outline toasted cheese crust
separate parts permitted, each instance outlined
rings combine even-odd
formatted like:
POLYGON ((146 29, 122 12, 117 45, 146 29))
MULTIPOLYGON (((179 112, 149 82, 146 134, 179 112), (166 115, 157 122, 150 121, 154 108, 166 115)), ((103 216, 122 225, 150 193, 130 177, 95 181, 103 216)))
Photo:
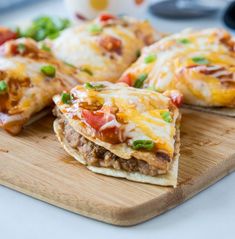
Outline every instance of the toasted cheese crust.
POLYGON ((52 104, 52 98, 55 94, 59 93, 76 85, 76 80, 72 77, 74 74, 74 69, 61 63, 57 60, 49 53, 40 49, 36 43, 30 39, 19 39, 6 42, 5 44, 1 46, 0 52, 0 126, 7 130, 10 133, 15 134, 19 132, 24 124, 36 113, 48 106, 52 104), (41 69, 46 66, 49 66, 49 68, 55 71, 54 75, 48 71, 49 76, 44 74, 41 69))
POLYGON ((61 33, 61 35, 51 43, 53 52, 56 57, 71 64, 80 69, 78 73, 79 78, 82 82, 97 81, 108 81, 112 82, 117 81, 120 76, 127 67, 137 59, 138 52, 143 46, 148 45, 159 39, 161 35, 156 33, 147 21, 139 21, 127 18, 120 19, 115 17, 108 20, 101 20, 99 16, 98 18, 90 22, 70 28, 61 33))
POLYGON ((162 155, 167 159, 162 166, 161 170, 168 170, 174 155, 176 126, 179 122, 180 115, 178 109, 174 106, 169 98, 161 94, 148 90, 142 90, 129 87, 125 84, 114 84, 106 82, 102 82, 98 84, 78 86, 72 89, 70 93, 70 102, 63 102, 63 96, 58 95, 54 97, 54 101, 58 109, 68 121, 74 130, 96 144, 101 146, 118 156, 125 159, 135 158, 147 161, 151 165, 160 165, 156 160, 157 156, 162 155), (153 147, 146 149, 136 149, 133 145, 138 141, 151 142, 153 147))
POLYGON ((207 29, 199 31, 192 31, 186 30, 180 33, 169 36, 163 39, 149 47, 145 48, 141 56, 123 75, 119 81, 123 81, 128 75, 130 84, 134 85, 139 75, 143 73, 147 75, 143 87, 154 87, 157 91, 162 92, 169 90, 176 89, 180 91, 184 96, 184 103, 193 105, 223 107, 235 107, 235 41, 229 33, 221 29, 207 29))

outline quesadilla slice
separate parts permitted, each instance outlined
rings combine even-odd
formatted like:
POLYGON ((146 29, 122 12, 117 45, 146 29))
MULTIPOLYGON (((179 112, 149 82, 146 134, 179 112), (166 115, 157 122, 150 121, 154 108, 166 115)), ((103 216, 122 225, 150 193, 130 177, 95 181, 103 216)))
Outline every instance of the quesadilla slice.
POLYGON ((32 118, 36 119, 46 114, 46 112, 40 112, 52 104, 52 98, 54 95, 71 88, 77 84, 77 82, 73 76, 75 69, 63 64, 57 60, 47 51, 39 48, 35 41, 31 39, 20 39, 8 41, 0 47, 0 126, 8 132, 12 134, 16 134, 19 133, 24 125, 32 122, 32 118))
POLYGON ((176 186, 177 182, 179 149, 179 134, 180 114, 178 108, 173 104, 171 99, 159 93, 149 90, 143 90, 130 87, 123 83, 115 84, 107 82, 99 82, 76 86, 70 92, 66 92, 53 98, 56 105, 54 113, 57 117, 54 123, 54 129, 59 140, 64 148, 70 155, 96 173, 117 177, 126 178, 130 180, 135 181, 167 186, 176 186))
POLYGON ((108 14, 101 14, 98 18, 80 25, 72 27, 63 31, 54 41, 47 40, 49 45, 50 43, 52 51, 57 58, 79 69, 78 76, 81 81, 84 82, 108 81, 113 82, 117 81, 121 75, 137 58, 142 47, 151 44, 162 37, 161 33, 157 33, 147 21, 141 21, 126 17, 118 17, 108 14))
POLYGON ((140 58, 124 73, 120 80, 125 82, 132 86, 144 88, 151 87, 160 92, 164 92, 168 90, 179 90, 183 95, 185 104, 196 109, 204 110, 230 116, 235 116, 235 40, 229 33, 221 29, 207 29, 198 31, 184 31, 178 34, 171 35, 144 49, 140 58))

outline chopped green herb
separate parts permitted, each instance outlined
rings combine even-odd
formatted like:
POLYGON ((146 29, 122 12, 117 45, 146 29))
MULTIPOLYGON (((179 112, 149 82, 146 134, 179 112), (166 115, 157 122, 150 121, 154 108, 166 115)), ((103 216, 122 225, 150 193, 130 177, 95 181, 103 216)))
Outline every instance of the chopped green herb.
POLYGON ((68 93, 62 93, 61 98, 62 102, 65 104, 70 104, 72 99, 72 96, 68 93))
POLYGON ((42 66, 41 68, 41 72, 45 75, 49 77, 54 77, 56 73, 56 70, 54 66, 50 65, 45 65, 47 66, 42 66))
POLYGON ((136 56, 138 59, 141 55, 141 50, 137 50, 136 55, 136 56))
POLYGON ((170 112, 166 111, 162 112, 160 114, 164 121, 168 122, 168 123, 172 122, 172 118, 170 112))
POLYGON ((154 62, 156 59, 156 55, 150 54, 152 55, 147 55, 149 56, 145 57, 144 62, 147 64, 154 62))
POLYGON ((90 69, 86 68, 82 68, 84 67, 80 68, 81 71, 86 73, 91 76, 93 76, 93 73, 90 69))
POLYGON ((136 150, 140 149, 151 150, 154 148, 154 142, 150 140, 135 140, 132 145, 132 148, 136 150))
POLYGON ((192 61, 198 64, 208 64, 209 62, 206 58, 199 56, 195 57, 194 58, 193 56, 192 61))
POLYGON ((86 84, 85 82, 85 88, 88 89, 93 89, 94 87, 91 83, 87 82, 86 84))
POLYGON ((51 52, 51 48, 49 47, 44 43, 43 43, 41 47, 42 50, 49 52, 51 52))
POLYGON ((105 87, 104 86, 103 84, 92 84, 88 82, 86 83, 85 84, 85 88, 88 89, 99 90, 105 87))
POLYGON ((54 33, 53 33, 49 35, 48 36, 49 39, 53 40, 59 37, 60 36, 60 32, 56 32, 54 33))
POLYGON ((21 43, 19 43, 17 47, 18 52, 21 54, 23 54, 25 52, 26 48, 25 44, 21 43))
POLYGON ((183 39, 180 39, 176 42, 184 44, 189 44, 190 42, 190 40, 186 38, 181 38, 183 39))
POLYGON ((4 81, 0 81, 0 92, 3 92, 7 91, 7 83, 4 81))
POLYGON ((101 28, 103 27, 97 24, 93 24, 88 27, 89 32, 93 34, 97 34, 101 33, 103 29, 101 28))
POLYGON ((137 88, 141 88, 142 87, 145 80, 147 79, 148 75, 146 74, 141 74, 137 79, 134 84, 134 87, 137 88))
POLYGON ((44 40, 47 36, 47 33, 45 29, 40 29, 35 33, 35 37, 34 37, 36 41, 40 41, 44 40))
POLYGON ((70 26, 70 20, 58 17, 57 17, 42 16, 34 20, 30 26, 24 30, 18 29, 18 37, 23 37, 32 38, 37 41, 39 41, 43 40, 48 37, 55 39, 57 37, 58 37, 59 32, 70 26))

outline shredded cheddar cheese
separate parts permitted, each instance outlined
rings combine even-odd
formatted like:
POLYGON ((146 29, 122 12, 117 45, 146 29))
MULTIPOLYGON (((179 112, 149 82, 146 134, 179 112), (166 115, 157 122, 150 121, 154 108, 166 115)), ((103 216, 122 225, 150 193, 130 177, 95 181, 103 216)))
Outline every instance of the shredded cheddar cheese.
POLYGON ((5 53, 0 56, 0 70, 3 75, 4 81, 7 86, 7 91, 0 95, 1 99, 1 103, 0 107, 1 111, 1 116, 5 115, 6 120, 0 125, 4 127, 10 122, 13 127, 12 132, 10 126, 7 126, 8 131, 15 134, 19 131, 24 123, 33 115, 47 107, 52 103, 52 97, 56 94, 62 92, 66 87, 70 88, 77 84, 76 79, 73 74, 74 73, 72 68, 63 64, 55 59, 51 54, 40 49, 34 41, 29 39, 21 39, 9 41, 2 45, 5 49, 5 53), (46 66, 49 65, 57 73, 49 76, 41 72, 42 67, 46 66), (12 49, 19 44, 24 44, 25 48, 24 52, 13 51, 12 49), (15 119, 18 127, 14 127, 13 123, 15 119))
POLYGON ((114 18, 112 24, 102 25, 98 18, 90 22, 67 29, 61 33, 59 37, 51 42, 51 47, 52 51, 57 58, 72 64, 79 69, 85 67, 92 71, 93 75, 88 75, 82 71, 78 71, 78 77, 82 82, 97 81, 108 81, 112 82, 117 81, 121 74, 132 62, 136 60, 136 52, 147 44, 145 43, 146 35, 152 39, 148 44, 153 42, 156 34, 155 30, 147 23, 133 19, 124 18, 120 19, 114 18), (119 49, 114 50, 112 49, 107 49, 103 46, 112 45, 111 39, 114 39, 120 43, 119 49), (93 34, 88 30, 89 26, 96 26, 94 30, 95 34, 93 34), (97 31, 102 28, 102 31, 97 31))
POLYGON ((225 30, 219 29, 207 29, 199 31, 186 31, 166 37, 158 42, 143 50, 141 56, 127 71, 123 73, 123 77, 126 75, 131 74, 135 80, 141 74, 149 74, 143 86, 144 87, 154 86, 160 92, 176 89, 180 91, 184 96, 184 102, 188 104, 207 106, 214 106, 235 107, 235 41, 225 30), (153 53, 158 56, 152 64, 146 64, 146 57, 153 53))
POLYGON ((155 144, 157 149, 161 151, 166 152, 172 157, 174 153, 175 135, 176 121, 179 116, 177 108, 173 106, 169 98, 162 95, 154 91, 137 89, 121 84, 114 84, 106 82, 100 82, 103 86, 101 89, 95 88, 95 83, 93 83, 93 87, 87 88, 81 85, 74 88, 71 92, 73 99, 70 105, 64 104, 58 97, 54 97, 55 102, 63 114, 69 119, 73 119, 75 114, 79 122, 83 120, 82 112, 83 108, 77 106, 84 102, 102 102, 102 108, 98 108, 98 112, 108 112, 114 110, 116 113, 116 117, 119 122, 113 123, 115 125, 122 125, 125 129, 125 135, 129 144, 137 140, 151 140, 155 144), (167 113, 171 120, 167 120, 162 117, 162 113, 167 113))

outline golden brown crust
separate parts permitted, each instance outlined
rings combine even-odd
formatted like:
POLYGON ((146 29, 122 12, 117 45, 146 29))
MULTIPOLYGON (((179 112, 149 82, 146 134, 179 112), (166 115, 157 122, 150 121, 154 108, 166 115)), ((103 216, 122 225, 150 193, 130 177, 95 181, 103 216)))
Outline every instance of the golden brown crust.
POLYGON ((77 80, 74 76, 74 68, 65 65, 57 60, 49 53, 40 49, 36 42, 31 39, 19 39, 6 42, 5 44, 1 46, 0 63, 0 81, 2 88, 0 92, 0 126, 10 133, 15 134, 19 133, 25 123, 26 124, 31 117, 52 104, 52 96, 72 87, 77 84, 77 80), (41 71, 44 66, 49 66, 55 70, 54 75, 47 75, 41 71))
POLYGON ((113 18, 107 21, 100 21, 99 17, 91 21, 87 22, 78 26, 71 27, 60 34, 58 38, 50 42, 52 47, 52 51, 57 58, 72 64, 79 69, 78 74, 82 82, 92 82, 103 81, 116 82, 122 73, 124 71, 137 59, 138 53, 144 46, 151 44, 161 38, 161 34, 156 32, 149 22, 125 17, 123 18, 113 18), (93 26, 97 26, 97 31, 92 31, 93 26))
MULTIPOLYGON (((70 104, 64 104, 61 100, 61 96, 58 95, 53 98, 57 106, 58 111, 62 112, 63 116, 74 130, 92 142, 106 149, 121 158, 125 159, 129 159, 133 157, 137 159, 146 161, 150 165, 157 167, 163 170, 167 170, 173 157, 175 128, 175 123, 180 118, 180 114, 178 108, 174 106, 169 98, 155 92, 147 90, 134 89, 122 84, 114 84, 102 82, 104 89, 98 91, 92 90, 88 90, 83 86, 78 86, 71 90, 73 97, 73 99, 70 104), (90 125, 84 122, 84 118, 83 114, 84 110, 80 105, 80 96, 90 102, 90 99, 95 99, 98 97, 105 96, 105 101, 102 109, 106 111, 105 104, 108 103, 110 108, 110 103, 115 101, 114 97, 119 98, 122 93, 123 101, 114 105, 118 108, 118 116, 128 117, 128 122, 125 123, 117 122, 117 118, 115 114, 109 115, 112 119, 111 122, 117 124, 120 130, 116 135, 121 131, 121 138, 125 138, 125 135, 131 135, 130 137, 117 143, 113 143, 113 141, 102 140, 104 139, 97 136, 97 130, 90 125), (131 147, 131 142, 127 140, 131 138, 133 141, 147 137, 154 142, 153 150, 138 150, 131 147), (165 121, 161 116, 161 112, 168 112, 171 118, 169 122, 165 121), (164 155, 168 155, 167 160, 159 160, 164 155), (130 105, 129 102, 135 102, 135 105, 130 105), (133 117, 130 116, 134 114, 135 120, 133 123, 133 117), (124 115, 125 111, 128 112, 129 109, 129 114, 124 115), (136 124, 135 123, 139 126, 132 127, 136 124)), ((93 117, 95 113, 92 111, 88 111, 89 117, 93 117)))
POLYGON ((143 49, 141 57, 123 74, 120 81, 124 81, 128 78, 129 82, 134 85, 140 74, 146 74, 147 77, 142 87, 153 87, 159 92, 164 92, 168 90, 178 90, 183 94, 185 103, 191 105, 207 107, 222 107, 235 108, 235 102, 235 41, 231 34, 224 30, 216 29, 207 29, 196 31, 189 31, 185 30, 180 33, 171 35, 161 40, 150 46, 143 49), (148 56, 156 57, 150 62, 145 62, 148 56))

